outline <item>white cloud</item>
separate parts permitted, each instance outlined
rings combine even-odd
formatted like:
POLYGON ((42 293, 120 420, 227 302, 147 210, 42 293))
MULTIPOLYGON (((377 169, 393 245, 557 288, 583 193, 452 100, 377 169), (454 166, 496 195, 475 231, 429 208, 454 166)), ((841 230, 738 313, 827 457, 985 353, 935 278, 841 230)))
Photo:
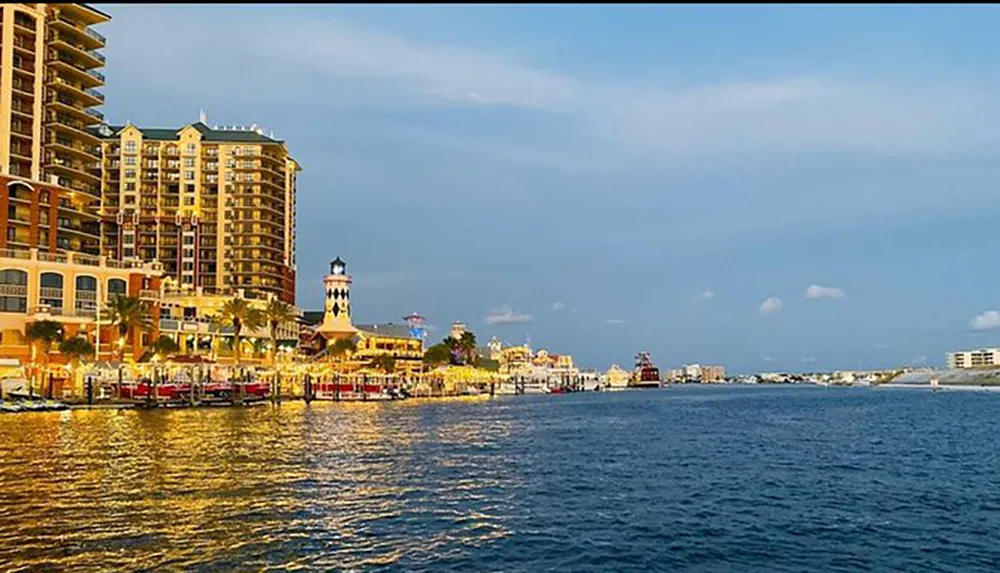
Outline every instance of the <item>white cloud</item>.
POLYGON ((772 362, 775 360, 770 356, 765 356, 761 359, 765 362, 772 362))
POLYGON ((800 361, 805 364, 810 364, 815 363, 815 359, 810 356, 806 356, 808 357, 803 357, 800 361))
POLYGON ((877 343, 873 345, 873 348, 879 350, 884 350, 889 348, 889 345, 882 343, 877 343))
POLYGON ((714 298, 715 297, 715 293, 710 290, 706 290, 701 293, 701 298, 704 300, 710 300, 714 298))
POLYGON ((825 287, 813 284, 806 288, 805 294, 805 298, 814 300, 821 299, 838 299, 842 298, 846 295, 842 289, 835 287, 825 287))
POLYGON ((1000 312, 993 310, 989 310, 977 316, 970 321, 970 325, 973 330, 979 331, 995 329, 995 328, 1000 327, 1000 312))
POLYGON ((783 306, 783 303, 781 299, 777 297, 769 297, 760 304, 759 308, 760 314, 767 314, 776 312, 781 310, 783 306))
POLYGON ((570 312, 575 314, 578 313, 579 313, 579 309, 575 307, 574 307, 570 309, 570 312))
POLYGON ((529 314, 520 312, 513 309, 508 305, 502 305, 501 307, 492 309, 488 315, 484 318, 484 322, 489 325, 515 324, 528 323, 533 322, 533 316, 529 314))
POLYGON ((553 311, 562 311, 567 309, 567 305, 565 303, 557 301, 553 303, 552 308, 553 311))
POLYGON ((611 325, 620 325, 625 323, 626 322, 622 319, 618 318, 613 318, 605 321, 606 324, 611 325))

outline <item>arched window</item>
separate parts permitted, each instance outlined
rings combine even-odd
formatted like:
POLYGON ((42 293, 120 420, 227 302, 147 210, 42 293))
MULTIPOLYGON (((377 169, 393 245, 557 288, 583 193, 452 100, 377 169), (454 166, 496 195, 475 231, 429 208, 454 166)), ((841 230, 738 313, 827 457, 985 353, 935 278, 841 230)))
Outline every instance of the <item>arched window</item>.
POLYGON ((76 278, 75 301, 75 309, 77 315, 81 315, 88 316, 96 314, 97 291, 97 278, 90 276, 79 276, 76 278))
POLYGON ((0 312, 12 312, 27 313, 27 291, 28 275, 25 271, 14 269, 0 270, 0 312))
POLYGON ((33 188, 29 185, 19 182, 8 183, 8 196, 15 199, 22 199, 30 202, 32 198, 33 188))
POLYGON ((123 296, 127 294, 127 285, 125 280, 116 278, 113 278, 108 280, 107 297, 109 299, 116 296, 123 296))
POLYGON ((51 272, 43 272, 40 278, 40 290, 39 303, 42 305, 47 305, 53 313, 60 313, 63 308, 63 286, 64 280, 62 274, 51 272))

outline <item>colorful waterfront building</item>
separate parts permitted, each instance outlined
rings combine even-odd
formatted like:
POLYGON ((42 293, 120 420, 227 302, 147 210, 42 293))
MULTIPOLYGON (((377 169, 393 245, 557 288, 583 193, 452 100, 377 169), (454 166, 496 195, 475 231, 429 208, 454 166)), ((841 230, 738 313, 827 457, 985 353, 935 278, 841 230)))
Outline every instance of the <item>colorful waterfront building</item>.
MULTIPOLYGON (((157 337, 160 312, 162 268, 156 263, 122 263, 79 253, 53 254, 33 248, 28 250, 0 249, 0 357, 20 360, 23 364, 32 358, 32 352, 25 335, 26 326, 35 321, 50 320, 62 323, 65 337, 84 335, 93 343, 99 344, 99 356, 103 361, 118 356, 137 358, 149 342, 157 337), (149 332, 131 331, 121 340, 117 328, 100 315, 109 298, 116 295, 136 296, 148 302, 155 328, 149 332)), ((56 351, 52 362, 60 363, 61 359, 56 351)))
MULTIPOLYGON (((235 297, 244 298, 252 307, 263 310, 275 295, 239 289, 231 295, 224 295, 213 291, 206 293, 200 287, 191 291, 183 289, 164 289, 158 325, 159 333, 175 341, 183 354, 203 354, 223 364, 235 358, 233 326, 219 324, 216 319, 224 305, 235 297)), ((243 328, 241 357, 247 362, 259 362, 270 353, 271 334, 269 325, 263 325, 256 329, 243 328)), ((299 333, 298 321, 279 324, 275 333, 279 350, 285 348, 292 350, 298 345, 299 333)))
POLYGON ((408 326, 391 323, 385 324, 357 324, 358 331, 355 337, 356 349, 351 358, 355 361, 363 364, 372 362, 378 357, 384 356, 393 358, 395 362, 395 372, 407 376, 412 376, 422 371, 424 350, 422 340, 413 336, 408 326))
POLYGON ((285 143, 257 127, 208 127, 203 114, 198 122, 179 128, 143 128, 130 123, 115 126, 102 124, 88 131, 100 139, 101 156, 100 173, 104 185, 101 203, 103 252, 109 257, 127 260, 157 260, 163 263, 167 287, 192 292, 199 288, 206 294, 233 295, 240 289, 248 293, 276 296, 290 304, 295 304, 295 248, 296 188, 300 165, 292 158, 285 143))
POLYGON ((71 252, 100 255, 99 206, 102 180, 92 167, 100 161, 99 140, 86 129, 102 121, 104 117, 98 109, 104 103, 104 96, 99 90, 105 82, 100 71, 106 60, 101 53, 106 39, 92 27, 111 20, 107 14, 85 4, 46 4, 0 3, 0 248, 36 248, 43 252, 71 252))

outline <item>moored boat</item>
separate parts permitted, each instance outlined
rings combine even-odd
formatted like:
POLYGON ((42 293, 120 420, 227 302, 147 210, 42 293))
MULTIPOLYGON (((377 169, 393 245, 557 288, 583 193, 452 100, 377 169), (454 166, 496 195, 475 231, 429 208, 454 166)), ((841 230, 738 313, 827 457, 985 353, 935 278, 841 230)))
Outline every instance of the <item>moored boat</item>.
POLYGON ((647 351, 642 351, 636 357, 636 363, 632 378, 628 387, 637 388, 657 388, 661 387, 660 371, 652 361, 651 354, 647 351))

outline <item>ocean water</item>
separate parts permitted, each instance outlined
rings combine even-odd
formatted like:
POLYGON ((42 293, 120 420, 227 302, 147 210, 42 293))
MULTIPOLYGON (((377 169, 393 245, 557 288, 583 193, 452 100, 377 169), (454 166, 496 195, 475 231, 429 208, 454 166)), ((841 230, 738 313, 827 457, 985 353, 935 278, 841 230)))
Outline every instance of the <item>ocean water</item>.
POLYGON ((131 412, 101 411, 0 415, 0 571, 566 571, 570 572, 683 571, 730 572, 941 571, 970 572, 1000 570, 1000 455, 1000 394, 912 390, 772 387, 682 387, 656 391, 400 402, 389 404, 287 404, 244 409, 131 412))

